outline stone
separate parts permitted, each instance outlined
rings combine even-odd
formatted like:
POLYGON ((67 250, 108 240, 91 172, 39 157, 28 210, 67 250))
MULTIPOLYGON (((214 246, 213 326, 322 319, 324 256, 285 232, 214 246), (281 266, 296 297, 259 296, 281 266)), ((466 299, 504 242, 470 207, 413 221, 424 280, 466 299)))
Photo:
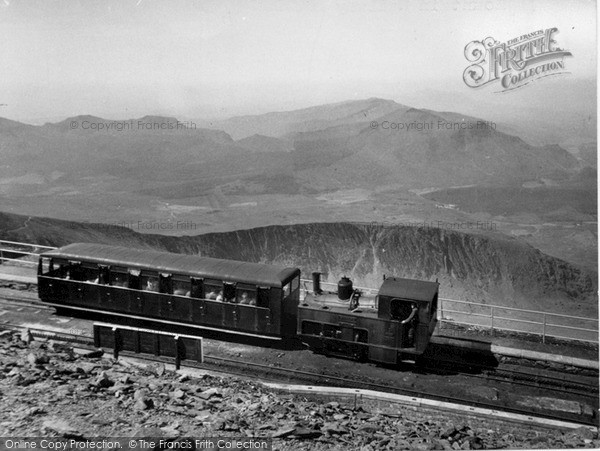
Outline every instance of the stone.
POLYGON ((323 431, 330 434, 343 434, 348 433, 348 430, 344 427, 342 427, 339 423, 335 422, 327 422, 329 423, 324 423, 321 429, 323 431))
POLYGON ((164 375, 166 370, 166 369, 165 365, 161 362, 157 362, 159 363, 153 363, 147 366, 147 370, 152 373, 153 373, 159 377, 164 375))
POLYGON ((304 439, 321 437, 322 433, 321 431, 305 428, 295 428, 294 432, 292 435, 299 438, 304 439))
POLYGON ((169 396, 172 398, 177 399, 181 399, 185 396, 185 392, 180 389, 177 389, 169 393, 169 396))
POLYGON ((70 435, 77 434, 77 430, 67 421, 61 419, 55 418, 43 421, 43 427, 50 430, 63 435, 68 434, 70 435))
POLYGON ((31 329, 26 328, 28 329, 24 329, 21 334, 21 341, 22 341, 29 345, 30 343, 34 341, 34 338, 30 330, 31 329))
POLYGON ((206 419, 210 418, 211 414, 210 410, 202 410, 190 409, 192 410, 187 413, 190 414, 195 417, 195 419, 202 421, 206 420, 206 419))
POLYGON ((144 389, 137 389, 134 393, 133 397, 135 401, 136 400, 143 399, 146 397, 147 391, 144 389))
POLYGON ((107 372, 102 372, 96 379, 93 383, 94 386, 98 388, 108 388, 114 385, 115 383, 110 379, 106 373, 107 372))
POLYGON ((443 448, 443 449, 448 451, 449 450, 453 449, 452 446, 448 440, 444 439, 439 439, 438 442, 443 448))
POLYGON ((209 399, 214 396, 215 397, 222 397, 222 395, 217 388, 211 388, 198 393, 197 396, 205 400, 209 399))
POLYGON ((98 350, 93 351, 83 354, 82 357, 87 358, 91 358, 89 359, 95 358, 99 358, 103 356, 104 352, 102 349, 98 349, 98 350))
POLYGON ((371 424, 361 424, 363 425, 359 426, 357 430, 364 432, 371 433, 373 433, 380 429, 379 428, 377 425, 371 424))
POLYGON ((49 362, 49 359, 47 355, 43 353, 29 353, 27 357, 28 362, 32 365, 41 365, 45 364, 49 362))
POLYGON ((591 440, 597 438, 597 433, 593 432, 593 431, 586 427, 581 427, 573 431, 573 433, 584 439, 587 439, 591 440))
POLYGON ((139 398, 141 399, 137 399, 133 406, 134 410, 142 411, 150 409, 154 407, 154 403, 151 399, 139 398))
POLYGON ((272 436, 272 438, 281 438, 286 437, 291 435, 296 431, 296 427, 288 427, 277 430, 272 436))

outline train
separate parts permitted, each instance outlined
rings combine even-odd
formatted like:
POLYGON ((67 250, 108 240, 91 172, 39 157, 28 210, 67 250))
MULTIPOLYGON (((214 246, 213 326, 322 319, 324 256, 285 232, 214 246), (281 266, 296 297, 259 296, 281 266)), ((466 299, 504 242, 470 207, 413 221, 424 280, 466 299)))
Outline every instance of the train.
POLYGON ((377 292, 354 287, 352 280, 343 276, 331 290, 324 289, 320 273, 314 272, 308 282, 302 278, 300 268, 231 260, 91 243, 75 243, 40 254, 38 269, 38 291, 40 301, 63 311, 77 312, 124 320, 131 325, 150 322, 159 329, 175 332, 193 329, 199 336, 204 331, 232 334, 241 340, 245 337, 280 341, 299 340, 315 351, 330 355, 385 364, 394 364, 423 355, 436 326, 439 283, 435 282, 386 276, 377 292))

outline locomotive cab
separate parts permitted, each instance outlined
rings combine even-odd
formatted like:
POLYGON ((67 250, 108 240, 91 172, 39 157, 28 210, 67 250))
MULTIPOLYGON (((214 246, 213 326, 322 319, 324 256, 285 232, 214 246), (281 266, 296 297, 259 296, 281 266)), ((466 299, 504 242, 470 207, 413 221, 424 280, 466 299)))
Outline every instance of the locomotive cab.
POLYGON ((437 322, 437 301, 439 284, 435 282, 390 277, 385 279, 378 293, 378 319, 391 321, 398 324, 397 347, 405 352, 416 353, 423 353, 437 322))

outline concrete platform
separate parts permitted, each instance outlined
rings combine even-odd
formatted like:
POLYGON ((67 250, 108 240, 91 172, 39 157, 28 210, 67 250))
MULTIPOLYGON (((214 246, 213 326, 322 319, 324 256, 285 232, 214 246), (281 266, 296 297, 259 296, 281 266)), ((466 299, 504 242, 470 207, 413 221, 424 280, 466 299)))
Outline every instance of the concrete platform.
MULTIPOLYGON (((511 357, 520 358, 550 362, 583 368, 599 370, 599 364, 598 359, 588 359, 567 355, 524 349, 518 345, 527 347, 527 342, 522 342, 514 343, 517 347, 500 346, 492 343, 479 341, 466 337, 462 338, 448 337, 441 335, 437 335, 431 338, 433 343, 450 345, 456 347, 470 349, 477 351, 484 351, 499 355, 511 357)), ((577 352, 574 347, 573 352, 577 352)))

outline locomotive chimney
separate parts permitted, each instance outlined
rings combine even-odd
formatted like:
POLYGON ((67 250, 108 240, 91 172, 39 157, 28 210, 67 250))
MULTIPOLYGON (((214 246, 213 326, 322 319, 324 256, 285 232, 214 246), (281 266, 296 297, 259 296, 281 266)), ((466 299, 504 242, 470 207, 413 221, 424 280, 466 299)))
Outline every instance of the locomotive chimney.
POLYGON ((313 293, 316 294, 321 294, 322 292, 321 288, 320 287, 320 277, 321 273, 319 272, 313 272, 312 274, 313 288, 313 293))
POLYGON ((338 298, 341 300, 349 300, 352 295, 353 289, 353 285, 351 280, 347 277, 343 276, 338 283, 338 298))

